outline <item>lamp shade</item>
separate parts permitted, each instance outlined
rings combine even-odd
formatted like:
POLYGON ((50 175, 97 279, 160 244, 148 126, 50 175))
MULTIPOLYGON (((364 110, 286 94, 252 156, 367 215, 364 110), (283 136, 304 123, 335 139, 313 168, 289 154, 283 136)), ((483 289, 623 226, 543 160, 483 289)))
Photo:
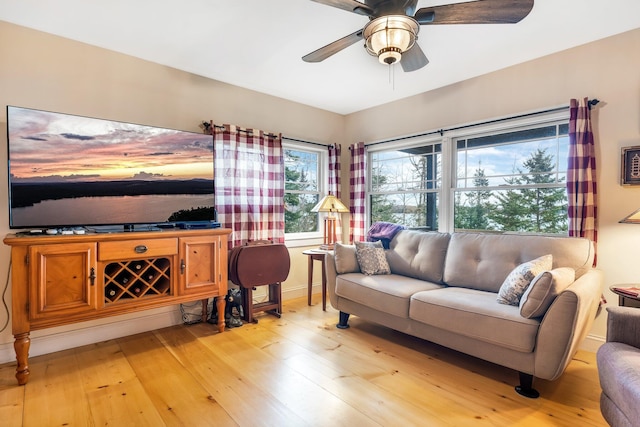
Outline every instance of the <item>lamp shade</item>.
POLYGON ((333 212, 348 213, 349 210, 338 198, 331 194, 328 194, 315 206, 310 210, 313 212, 333 212))
POLYGON ((619 223, 640 224, 640 209, 635 211, 621 220, 620 219, 619 223))
POLYGON ((419 24, 413 18, 402 15, 391 15, 377 18, 369 22, 364 29, 363 35, 366 40, 365 45, 368 52, 377 57, 381 63, 390 65, 400 61, 402 54, 408 50, 414 45, 419 29, 419 24))

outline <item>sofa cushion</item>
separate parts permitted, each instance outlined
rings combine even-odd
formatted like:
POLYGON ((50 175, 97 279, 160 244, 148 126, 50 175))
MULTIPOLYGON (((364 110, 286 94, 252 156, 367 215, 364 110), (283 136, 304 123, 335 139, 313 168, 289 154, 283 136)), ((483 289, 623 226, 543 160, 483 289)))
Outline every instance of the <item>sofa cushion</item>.
POLYGON ((511 271, 502 284, 498 293, 497 301, 502 304, 515 305, 519 305, 522 296, 530 284, 536 276, 546 270, 552 269, 552 255, 545 255, 535 259, 521 264, 511 271))
POLYGON ((527 319, 521 316, 518 307, 509 305, 499 304, 496 300, 496 293, 457 287, 447 287, 440 289, 418 292, 412 296, 409 312, 409 318, 451 332, 521 352, 532 352, 535 347, 537 334, 540 323, 537 319, 527 319))
POLYGON ((374 242, 355 242, 356 251, 356 255, 359 265, 360 271, 367 275, 390 274, 390 270, 381 241, 374 242))
POLYGON ((433 283, 393 274, 388 275, 368 276, 357 273, 351 273, 338 276, 336 280, 335 292, 339 296, 370 307, 383 312, 403 318, 408 318, 410 297, 415 293, 421 291, 440 288, 442 286, 433 283))
POLYGON ((395 235, 390 244, 390 249, 386 255, 392 273, 442 284, 445 258, 451 234, 410 230, 402 230, 395 235))
POLYGON ((359 264, 357 258, 355 245, 346 245, 339 243, 335 243, 334 250, 334 256, 336 268, 336 272, 339 274, 360 272, 359 264))
POLYGON ((562 267, 570 267, 576 269, 576 279, 592 268, 593 259, 592 244, 588 239, 531 235, 467 233, 453 233, 446 256, 444 271, 444 283, 449 285, 476 289, 497 292, 504 280, 515 267, 525 262, 550 253, 553 257, 553 268, 562 267))
POLYGON ((554 300, 559 294, 575 281, 575 270, 571 268, 566 267, 543 272, 536 276, 525 292, 520 301, 520 314, 524 317, 531 318, 543 316, 554 300))

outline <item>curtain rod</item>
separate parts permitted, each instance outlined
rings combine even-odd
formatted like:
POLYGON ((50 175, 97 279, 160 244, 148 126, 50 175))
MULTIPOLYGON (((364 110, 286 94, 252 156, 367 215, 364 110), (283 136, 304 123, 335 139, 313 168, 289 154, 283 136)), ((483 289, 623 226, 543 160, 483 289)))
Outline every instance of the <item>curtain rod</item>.
MULTIPOLYGON (((253 134, 253 129, 246 129, 238 127, 236 127, 236 131, 248 134, 253 134)), ((208 122, 204 121, 203 120, 202 125, 204 127, 205 131, 209 132, 212 125, 208 122)), ((265 136, 277 138, 281 137, 282 136, 276 134, 270 133, 264 133, 265 136)), ((225 129, 225 127, 226 126, 213 124, 213 127, 216 128, 221 129, 225 129)))
POLYGON ((285 136, 283 136, 282 139, 285 140, 285 139, 291 141, 298 142, 315 145, 326 147, 330 147, 334 144, 324 144, 316 142, 309 141, 293 138, 285 136))
MULTIPOLYGON (((326 147, 330 147, 334 144, 325 144, 294 138, 289 137, 285 136, 281 136, 282 139, 291 141, 298 142, 326 147)), ((211 126, 210 122, 203 121, 202 124, 205 130, 205 131, 209 131, 211 126)), ((252 133, 251 130, 241 129, 243 128, 238 128, 238 132, 252 133)), ((225 127, 221 125, 215 125, 214 123, 213 127, 220 129, 224 129, 225 127)), ((279 135, 268 133, 264 135, 275 137, 278 137, 279 135)))
MULTIPOLYGON (((513 116, 476 123, 472 124, 457 126, 449 128, 444 128, 419 134, 394 138, 365 144, 366 147, 384 143, 393 142, 419 137, 428 136, 436 134, 443 136, 444 132, 453 131, 477 126, 497 123, 509 120, 522 118, 565 110, 569 108, 567 104, 566 106, 559 107, 513 116)), ((598 99, 588 100, 588 108, 590 109, 600 102, 598 99)))

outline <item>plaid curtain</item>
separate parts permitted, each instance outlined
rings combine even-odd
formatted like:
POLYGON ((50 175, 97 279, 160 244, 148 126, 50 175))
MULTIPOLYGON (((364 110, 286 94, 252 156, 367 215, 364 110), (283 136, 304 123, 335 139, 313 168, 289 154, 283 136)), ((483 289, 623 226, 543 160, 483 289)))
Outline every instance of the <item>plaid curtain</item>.
POLYGON ((365 178, 366 172, 366 149, 364 143, 360 142, 350 146, 351 155, 350 174, 350 211, 351 215, 350 222, 350 242, 364 241, 365 237, 365 223, 366 217, 365 213, 366 199, 366 182, 365 178))
MULTIPOLYGON (((341 164, 340 160, 341 156, 341 146, 338 144, 332 144, 328 146, 328 189, 328 193, 332 194, 342 201, 341 196, 341 176, 340 172, 341 168, 341 164)), ((337 221, 336 234, 338 243, 342 241, 342 227, 341 214, 337 214, 337 221)))
POLYGON ((284 163, 281 136, 266 134, 259 130, 243 129, 231 125, 217 126, 211 123, 214 136, 215 166, 215 199, 219 222, 224 227, 232 230, 229 241, 229 248, 241 245, 254 240, 271 240, 275 243, 284 243, 284 163))
POLYGON ((595 243, 597 242, 597 203, 596 162, 593 133, 591 123, 589 100, 585 98, 579 101, 573 98, 570 103, 569 140, 569 152, 567 178, 569 236, 582 237, 588 238, 595 243))

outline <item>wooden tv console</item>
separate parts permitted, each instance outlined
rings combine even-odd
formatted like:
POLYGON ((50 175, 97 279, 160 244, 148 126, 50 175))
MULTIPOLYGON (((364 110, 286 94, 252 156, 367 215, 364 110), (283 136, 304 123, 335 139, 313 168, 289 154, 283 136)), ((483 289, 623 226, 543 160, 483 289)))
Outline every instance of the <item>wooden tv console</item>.
MULTIPOLYGON (((230 229, 214 229, 128 232, 108 234, 94 233, 79 235, 7 235, 3 242, 11 247, 12 275, 12 327, 17 362, 16 377, 20 385, 26 384, 29 377, 28 357, 30 342, 30 331, 197 300, 203 301, 203 321, 206 320, 207 298, 227 295, 227 239, 230 229)), ((217 298, 218 331, 224 331, 225 298, 217 298)))

